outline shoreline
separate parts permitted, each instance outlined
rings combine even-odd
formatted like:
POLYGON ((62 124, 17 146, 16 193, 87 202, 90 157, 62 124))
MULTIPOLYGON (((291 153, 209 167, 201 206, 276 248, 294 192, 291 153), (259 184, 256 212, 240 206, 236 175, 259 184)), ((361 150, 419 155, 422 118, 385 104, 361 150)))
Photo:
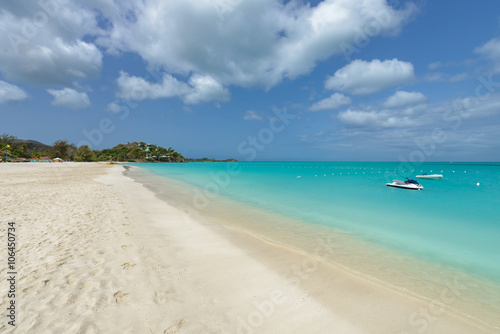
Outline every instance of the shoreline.
POLYGON ((160 198, 208 223, 233 228, 263 242, 311 257, 315 260, 324 262, 350 275, 426 303, 438 305, 456 316, 465 318, 499 332, 500 321, 498 309, 482 307, 486 304, 499 306, 500 287, 487 280, 403 254, 394 255, 395 251, 357 238, 350 233, 304 222, 250 206, 219 194, 209 202, 214 208, 195 209, 189 199, 202 190, 195 186, 179 180, 157 175, 139 167, 132 166, 127 175, 142 183, 160 198), (451 298, 442 294, 447 291, 455 291, 451 298), (317 245, 323 247, 322 255, 318 257, 317 245), (161 184, 160 179, 168 180, 161 184), (174 195, 169 197, 168 191, 174 195), (167 193, 162 192, 167 188, 167 193))
MULTIPOLYGON (((288 248, 271 244, 234 228, 210 223, 172 206, 160 199, 143 185, 123 175, 124 167, 117 165, 64 163, 22 168, 0 166, 1 193, 7 205, 1 209, 2 220, 14 219, 20 224, 19 255, 20 261, 19 298, 20 311, 17 333, 41 332, 124 333, 138 332, 167 333, 198 333, 202 332, 247 333, 304 332, 319 333, 418 333, 495 333, 485 328, 481 329, 467 319, 457 317, 442 310, 437 314, 435 305, 369 282, 324 262, 288 248), (64 318, 60 317, 61 312, 68 315, 64 318), (434 319, 425 317, 425 312, 434 319)), ((1 322, 0 330, 12 331, 1 322)), ((5 307, 6 297, 2 296, 1 307, 5 307)))

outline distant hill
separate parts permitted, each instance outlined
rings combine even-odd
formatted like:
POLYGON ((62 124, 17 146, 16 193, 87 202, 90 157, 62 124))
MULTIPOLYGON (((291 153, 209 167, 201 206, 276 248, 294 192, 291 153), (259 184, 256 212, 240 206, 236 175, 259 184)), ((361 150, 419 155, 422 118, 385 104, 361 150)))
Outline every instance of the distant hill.
POLYGON ((144 142, 135 142, 123 144, 119 144, 109 149, 98 150, 83 146, 79 148, 65 140, 58 140, 52 145, 47 145, 35 140, 18 139, 17 137, 5 133, 0 135, 0 155, 9 161, 25 161, 31 159, 39 159, 44 156, 48 157, 52 159, 58 157, 64 160, 91 161, 117 161, 140 162, 236 162, 236 159, 217 160, 213 158, 189 159, 185 158, 171 147, 165 148, 161 146, 144 142), (86 160, 78 160, 83 159, 81 153, 85 150, 89 151, 86 160))
POLYGON ((120 144, 110 149, 105 149, 100 152, 100 154, 105 160, 132 161, 140 162, 144 161, 153 162, 186 162, 185 158, 179 153, 170 147, 168 149, 163 147, 151 144, 147 144, 144 142, 132 142, 134 143, 120 144))
POLYGON ((33 140, 27 140, 19 139, 15 139, 14 142, 17 143, 21 144, 21 145, 25 143, 27 144, 28 149, 30 152, 35 151, 43 152, 51 147, 50 145, 47 145, 37 141, 33 140))

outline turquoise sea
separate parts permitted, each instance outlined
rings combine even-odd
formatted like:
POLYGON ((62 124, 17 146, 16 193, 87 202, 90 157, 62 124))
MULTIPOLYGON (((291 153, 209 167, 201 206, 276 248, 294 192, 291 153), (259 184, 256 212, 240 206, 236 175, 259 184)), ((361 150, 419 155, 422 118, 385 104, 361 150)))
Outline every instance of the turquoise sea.
MULTIPOLYGON (((363 272, 379 281, 387 281, 389 285, 412 290, 416 294, 432 299, 432 289, 436 294, 445 281, 459 280, 470 286, 468 293, 461 293, 463 313, 474 313, 474 301, 486 308, 473 315, 480 318, 483 313, 497 314, 500 297, 500 163, 424 163, 417 166, 392 162, 387 163, 335 162, 246 162, 242 163, 129 164, 140 167, 140 172, 135 171, 135 179, 153 175, 155 180, 148 185, 168 201, 202 215, 206 212, 215 215, 214 207, 218 205, 221 218, 229 211, 238 211, 240 207, 248 212, 261 212, 272 218, 250 218, 251 214, 233 214, 231 219, 239 221, 238 227, 271 241, 308 252, 307 243, 314 244, 319 237, 335 240, 335 254, 330 258, 334 263, 356 272, 363 272), (441 180, 418 180, 425 188, 419 191, 387 187, 386 183, 396 179, 412 178, 421 173, 435 173, 444 175, 441 180), (180 187, 184 189, 183 196, 178 196, 180 187)), ((458 301, 454 308, 461 308, 458 301)))

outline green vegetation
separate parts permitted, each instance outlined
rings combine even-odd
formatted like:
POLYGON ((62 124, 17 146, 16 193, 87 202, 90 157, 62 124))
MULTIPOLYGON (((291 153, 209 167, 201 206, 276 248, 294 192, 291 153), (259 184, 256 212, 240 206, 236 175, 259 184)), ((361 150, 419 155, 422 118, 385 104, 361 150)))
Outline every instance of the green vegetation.
POLYGON ((80 162, 88 162, 97 161, 96 153, 87 145, 83 145, 79 147, 78 147, 76 151, 74 156, 74 160, 80 162))
POLYGON ((99 152, 99 160, 129 161, 148 161, 152 162, 156 161, 161 162, 185 162, 185 158, 179 153, 170 147, 168 149, 155 145, 149 145, 144 142, 132 142, 134 143, 120 144, 110 149, 105 149, 99 152))
POLYGON ((74 153, 78 150, 74 144, 70 144, 65 140, 57 140, 53 145, 52 147, 48 148, 47 153, 47 154, 51 159, 58 158, 62 159, 63 160, 68 160, 76 154, 74 153))
POLYGON ((239 160, 235 159, 217 160, 218 159, 212 158, 204 158, 198 159, 188 158, 187 157, 186 162, 236 162, 239 160))
POLYGON ((0 137, 0 161, 11 161, 48 160, 58 158, 63 160, 78 161, 110 161, 133 162, 186 162, 186 159, 179 153, 170 147, 168 149, 160 146, 147 144, 144 142, 136 142, 124 144, 120 144, 110 149, 94 150, 87 145, 83 145, 79 147, 65 140, 58 140, 51 146, 47 145, 31 140, 21 140, 14 136, 3 133, 0 137))

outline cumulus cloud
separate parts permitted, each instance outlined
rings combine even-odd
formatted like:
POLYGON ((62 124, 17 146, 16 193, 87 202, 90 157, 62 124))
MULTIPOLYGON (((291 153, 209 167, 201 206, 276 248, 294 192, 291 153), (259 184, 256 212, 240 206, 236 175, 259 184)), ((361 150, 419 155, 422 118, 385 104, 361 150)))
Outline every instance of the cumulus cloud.
POLYGON ((0 12, 0 70, 6 78, 17 81, 42 85, 61 85, 68 86, 81 79, 98 77, 102 66, 102 54, 95 45, 82 39, 87 35, 99 33, 96 13, 75 2, 68 1, 64 6, 55 1, 50 2, 55 6, 42 6, 48 2, 42 1, 37 3, 6 4, 0 12))
POLYGON ((1 80, 0 81, 0 104, 6 103, 12 101, 19 101, 27 99, 28 97, 27 93, 24 90, 17 86, 6 82, 1 80))
POLYGON ((397 108, 418 105, 427 102, 427 98, 423 93, 417 92, 397 91, 394 95, 390 96, 383 104, 384 107, 389 108, 397 108))
POLYGON ((397 59, 387 60, 381 61, 376 59, 370 62, 359 60, 355 60, 344 67, 336 71, 334 75, 329 77, 325 83, 325 88, 333 90, 348 92, 355 95, 369 95, 383 90, 410 82, 415 79, 414 68, 412 64, 408 62, 401 61, 397 59))
MULTIPOLYGON (((230 97, 229 86, 272 88, 283 81, 307 74, 320 62, 334 55, 342 55, 345 45, 352 44, 368 26, 370 38, 397 34, 416 11, 416 7, 410 3, 395 9, 384 0, 324 0, 315 5, 300 1, 262 0, 170 0, 124 1, 94 0, 83 3, 75 0, 65 0, 63 5, 61 1, 5 2, 0 13, 0 73, 9 80, 49 86, 77 87, 81 81, 99 77, 103 64, 103 52, 119 56, 125 53, 138 54, 150 68, 166 74, 155 84, 140 78, 129 77, 128 84, 141 84, 144 88, 146 99, 179 96, 187 105, 212 101, 227 101, 230 97)), ((121 94, 137 99, 127 87, 119 87, 121 94)))
POLYGON ((229 100, 230 94, 227 88, 226 88, 209 76, 193 75, 190 79, 188 84, 178 80, 169 74, 164 74, 160 83, 152 83, 140 77, 132 76, 125 72, 121 71, 120 76, 117 80, 119 90, 116 96, 124 99, 140 101, 146 99, 152 99, 178 97, 182 99, 187 104, 197 104, 201 102, 218 101, 225 101, 229 100))
POLYGON ((311 111, 328 110, 332 110, 340 108, 346 105, 348 105, 352 103, 352 102, 351 98, 339 93, 334 93, 329 97, 318 102, 312 105, 309 109, 311 111))
POLYGON ((406 116, 388 112, 387 110, 380 111, 370 110, 357 110, 350 109, 340 112, 337 116, 337 118, 347 125, 359 127, 379 127, 384 128, 407 127, 416 125, 418 123, 406 116))
POLYGON ((243 117, 245 121, 258 120, 258 121, 262 120, 262 117, 256 112, 252 110, 248 110, 247 112, 246 110, 244 117, 243 117))
POLYGON ((121 111, 121 107, 116 103, 112 102, 107 105, 106 110, 110 112, 115 114, 120 112, 121 111))
POLYGON ((140 77, 132 76, 121 70, 117 83, 119 90, 116 96, 122 98, 129 100, 134 100, 138 101, 146 99, 150 99, 167 98, 185 95, 190 91, 189 86, 168 74, 164 74, 160 83, 152 83, 140 77))
POLYGON ((73 89, 69 88, 63 88, 65 89, 58 90, 52 89, 48 89, 47 92, 55 98, 51 104, 55 106, 64 107, 74 109, 81 109, 88 108, 91 104, 88 95, 84 92, 79 92, 73 89))
POLYGON ((189 79, 189 83, 192 87, 188 93, 183 97, 184 102, 188 104, 197 104, 201 102, 220 101, 228 101, 230 98, 230 94, 228 89, 211 77, 207 75, 194 75, 189 79))
POLYGON ((475 49, 475 52, 491 60, 494 64, 494 68, 496 72, 500 72, 500 38, 494 38, 489 41, 483 45, 475 49))
POLYGON ((388 35, 399 30, 417 10, 411 4, 401 10, 396 10, 389 6, 385 0, 368 0, 352 1, 324 0, 316 6, 294 1, 285 3, 275 0, 238 0, 228 4, 228 0, 208 1, 193 0, 171 1, 152 0, 144 3, 126 4, 120 2, 120 12, 134 12, 133 21, 122 15, 116 15, 111 19, 113 24, 109 32, 96 41, 110 53, 131 52, 137 53, 152 66, 160 68, 172 74, 186 75, 193 73, 210 77, 225 86, 236 85, 245 87, 256 86, 268 88, 275 86, 285 78, 293 78, 310 72, 318 62, 336 54, 342 54, 342 43, 352 43, 365 26, 375 26, 373 36, 388 35))

